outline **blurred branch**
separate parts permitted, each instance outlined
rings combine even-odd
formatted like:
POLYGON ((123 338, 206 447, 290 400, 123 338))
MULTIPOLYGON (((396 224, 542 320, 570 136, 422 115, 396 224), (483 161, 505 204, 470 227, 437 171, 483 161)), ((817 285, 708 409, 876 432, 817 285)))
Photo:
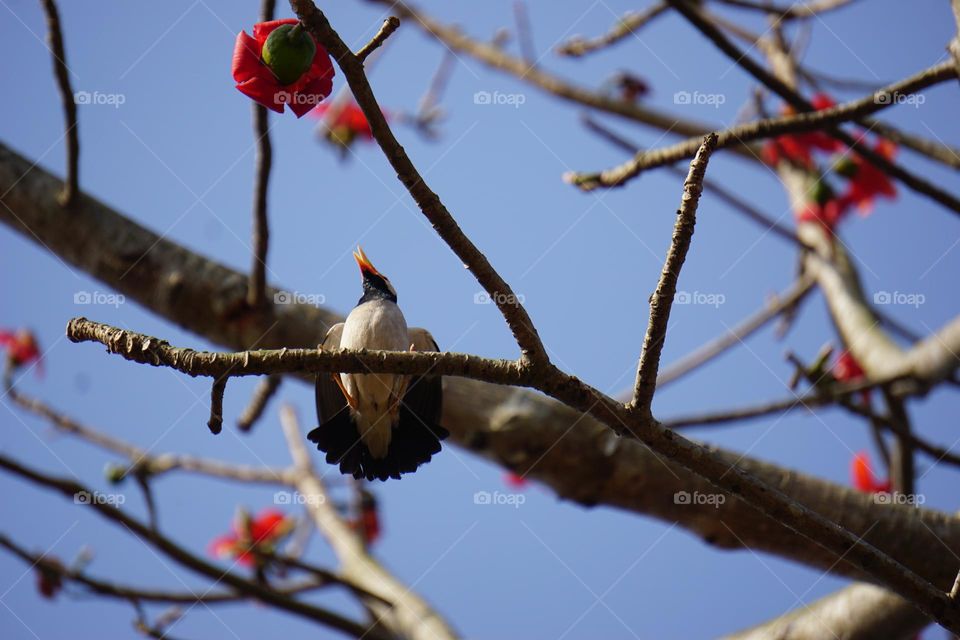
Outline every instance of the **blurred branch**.
POLYGON ((660 374, 657 379, 657 387, 660 388, 680 378, 706 364, 729 349, 741 344, 754 333, 787 310, 795 308, 812 291, 815 281, 811 278, 803 275, 786 292, 774 296, 759 310, 726 333, 709 342, 675 362, 660 374))
POLYGON ((845 640, 872 640, 876 638, 884 638, 890 640, 907 640, 919 637, 919 632, 930 623, 929 619, 908 602, 890 592, 873 585, 860 583, 849 586, 809 604, 803 604, 795 609, 770 621, 744 631, 727 636, 722 640, 822 640, 826 638, 841 638, 845 640))
MULTIPOLYGON (((66 566, 44 554, 31 553, 4 534, 0 532, 0 546, 22 560, 30 567, 54 574, 67 581, 77 583, 97 595, 144 602, 196 604, 209 604, 232 603, 251 599, 251 595, 233 591, 221 591, 183 592, 148 589, 125 585, 96 578, 66 566)), ((293 596, 328 586, 329 582, 310 580, 281 585, 273 585, 271 589, 284 596, 293 596)))
POLYGON ((523 58, 531 67, 536 65, 538 59, 533 41, 532 33, 532 29, 529 17, 528 9, 524 0, 514 0, 513 9, 518 41, 520 46, 521 54, 523 58))
POLYGON ((288 484, 289 476, 283 469, 261 468, 233 465, 219 461, 178 454, 168 454, 152 455, 147 451, 78 422, 68 416, 57 411, 41 401, 24 395, 15 389, 9 390, 8 395, 17 405, 45 419, 59 431, 76 437, 100 448, 127 457, 131 462, 130 468, 120 475, 117 479, 141 473, 151 477, 176 470, 244 482, 275 484, 288 484))
POLYGON ((45 13, 48 31, 48 41, 53 60, 53 67, 64 114, 64 135, 66 139, 66 175, 59 202, 66 208, 72 208, 76 203, 79 192, 79 147, 77 103, 70 81, 70 71, 67 63, 59 12, 55 0, 40 0, 45 13))
POLYGON ((557 46, 555 52, 560 55, 574 57, 580 57, 592 52, 608 48, 633 34, 658 16, 664 13, 668 7, 664 2, 658 1, 642 12, 630 12, 619 18, 616 24, 606 33, 592 39, 587 39, 575 36, 557 46))
MULTIPOLYGON (((807 100, 781 79, 753 60, 746 52, 742 51, 688 0, 665 0, 736 64, 799 111, 810 111, 814 108, 807 100)), ((960 199, 887 159, 836 125, 827 125, 825 131, 852 149, 886 173, 896 178, 909 188, 930 198, 960 215, 960 199)), ((859 117, 856 122, 870 129, 872 123, 859 117)), ((957 69, 951 65, 953 77, 957 77, 957 69)), ((880 98, 874 95, 873 102, 879 102, 880 98)), ((894 101, 891 95, 888 100, 894 101)))
POLYGON ((237 420, 237 427, 242 432, 249 432, 253 426, 261 417, 269 401, 275 394, 279 388, 282 381, 282 377, 277 375, 269 375, 258 383, 250 400, 247 406, 237 420))
POLYGON ((627 406, 631 410, 637 410, 651 416, 651 405, 655 393, 660 359, 667 332, 670 313, 680 273, 691 243, 696 221, 696 213, 703 187, 703 180, 710 157, 716 147, 717 135, 711 134, 705 137, 694 159, 690 165, 689 172, 684 182, 683 194, 674 227, 672 239, 657 286, 650 298, 649 307, 649 318, 638 366, 633 397, 627 406))
POLYGON ((756 10, 770 14, 775 19, 784 20, 810 18, 847 6, 858 0, 813 0, 803 3, 799 2, 790 6, 777 6, 768 1, 762 0, 716 0, 720 3, 740 8, 756 10))
MULTIPOLYGON (((561 99, 617 115, 673 134, 702 137, 716 128, 711 125, 678 118, 673 114, 662 112, 625 100, 617 100, 572 84, 539 68, 531 68, 524 60, 509 55, 497 47, 465 35, 458 28, 440 23, 403 0, 366 0, 390 6, 392 10, 437 40, 450 50, 468 55, 490 67, 507 73, 526 83, 534 86, 561 99)), ((742 157, 757 162, 757 156, 748 149, 736 149, 742 157)))
POLYGON ((379 629, 382 624, 393 635, 414 640, 443 640, 459 637, 456 633, 428 603, 384 569, 368 552, 356 532, 341 518, 329 497, 319 475, 314 468, 295 414, 290 405, 281 408, 281 423, 292 458, 296 475, 295 485, 305 501, 308 510, 321 534, 325 537, 339 561, 342 575, 376 596, 363 600, 374 616, 371 629, 379 629))
MULTIPOLYGON (((718 133, 718 150, 760 139, 824 129, 846 121, 857 121, 867 114, 874 113, 895 104, 894 96, 911 94, 938 83, 957 77, 957 72, 951 63, 941 63, 904 80, 893 84, 869 96, 827 109, 758 120, 733 127, 718 133)), ((637 153, 634 158, 616 167, 595 173, 574 173, 567 180, 584 190, 606 187, 621 186, 644 171, 692 157, 699 145, 699 138, 692 137, 684 141, 667 147, 637 153)), ((849 145, 861 153, 863 145, 849 145)))
MULTIPOLYGON (((759 225, 766 231, 771 231, 776 235, 794 244, 801 249, 806 248, 799 240, 794 231, 783 226, 759 210, 750 203, 725 186, 720 182, 704 177, 703 186, 705 190, 711 193, 734 209, 759 225)), ((597 121, 588 115, 584 115, 582 119, 585 126, 591 131, 615 146, 632 154, 640 153, 640 147, 597 121)), ((666 170, 675 175, 682 177, 686 177, 686 172, 678 167, 667 165, 666 170)))
MULTIPOLYGON (((83 506, 94 511, 103 518, 125 529, 131 534, 161 552, 176 563, 210 579, 234 589, 238 592, 288 612, 322 624, 355 637, 363 636, 383 640, 388 639, 376 630, 317 606, 275 591, 256 582, 245 579, 208 562, 115 507, 96 500, 89 500, 83 506)), ((86 487, 71 480, 54 477, 24 466, 5 455, 0 454, 0 468, 33 484, 73 499, 80 493, 95 494, 86 487)))

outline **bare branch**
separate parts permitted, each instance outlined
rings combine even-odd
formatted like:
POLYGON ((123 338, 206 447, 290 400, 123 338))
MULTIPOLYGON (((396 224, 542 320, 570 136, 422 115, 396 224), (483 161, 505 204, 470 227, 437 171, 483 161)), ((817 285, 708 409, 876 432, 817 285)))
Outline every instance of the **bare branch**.
POLYGON ((555 50, 559 55, 574 57, 580 57, 595 51, 605 49, 619 42, 633 34, 655 18, 665 12, 668 7, 664 2, 658 1, 642 12, 631 12, 621 17, 613 27, 606 33, 591 40, 576 36, 557 46, 555 50))
POLYGON ((48 30, 48 41, 53 60, 53 67, 64 114, 64 126, 67 150, 66 159, 66 175, 59 202, 66 208, 75 207, 79 193, 79 144, 77 106, 76 97, 72 89, 70 79, 70 71, 67 63, 59 12, 55 0, 41 0, 46 18, 48 30))
POLYGON ((396 16, 391 16, 386 19, 381 27, 372 39, 357 52, 356 56, 361 63, 365 62, 368 56, 381 46, 400 26, 400 21, 396 16))
POLYGON ((282 377, 277 375, 269 375, 259 382, 251 398, 249 403, 241 415, 237 418, 237 427, 242 432, 249 432, 262 415, 269 401, 279 388, 282 381, 282 377))
POLYGON ((319 475, 315 471, 294 411, 289 405, 281 408, 281 422, 297 475, 296 484, 318 529, 327 540, 340 562, 342 575, 376 596, 363 601, 376 617, 370 628, 378 628, 382 625, 398 636, 415 640, 451 640, 457 637, 456 633, 428 603, 384 569, 368 552, 360 538, 340 516, 329 497, 319 475))
MULTIPOLYGON (((698 8, 688 0, 666 0, 705 36, 713 42, 722 52, 756 79, 800 111, 810 111, 813 107, 809 102, 779 78, 768 71, 742 51, 700 12, 698 8)), ((956 213, 960 214, 960 198, 941 189, 926 179, 920 177, 890 161, 837 126, 826 126, 826 131, 888 174, 896 178, 909 188, 930 198, 956 213)))
MULTIPOLYGON (((377 630, 343 617, 336 613, 282 594, 256 582, 245 579, 208 562, 115 507, 98 501, 88 501, 85 506, 112 523, 122 527, 181 565, 197 573, 278 608, 325 625, 355 637, 362 636, 386 640, 385 636, 377 630)), ((52 477, 41 472, 24 466, 0 453, 0 468, 36 485, 54 491, 72 499, 77 494, 83 492, 92 493, 86 487, 71 480, 52 477)))
POLYGON ((709 134, 704 139, 691 165, 684 184, 684 189, 674 228, 671 244, 656 289, 650 299, 649 319, 637 372, 633 397, 628 406, 632 410, 640 410, 649 415, 651 405, 655 391, 660 357, 666 336, 670 313, 681 269, 686 257, 694 231, 697 209, 702 189, 702 184, 710 157, 716 146, 717 138, 716 134, 709 134))
MULTIPOLYGON (((268 303, 266 296, 266 272, 269 243, 268 200, 268 187, 272 164, 272 148, 269 131, 269 113, 265 107, 252 102, 253 125, 257 148, 255 164, 255 176, 253 206, 252 260, 251 273, 247 294, 247 302, 251 309, 263 309, 268 303)), ((261 7, 260 22, 272 21, 275 11, 275 0, 262 0, 261 7)))
MULTIPOLYGON (((941 63, 906 79, 888 86, 869 96, 827 109, 764 119, 736 126, 718 133, 718 149, 779 135, 824 129, 843 122, 860 119, 865 115, 876 112, 895 104, 895 96, 912 94, 925 88, 957 77, 957 71, 951 63, 941 63)), ((597 173, 582 173, 572 174, 568 181, 584 190, 620 186, 646 170, 670 164, 693 156, 699 147, 700 138, 692 137, 682 142, 655 150, 639 152, 630 160, 616 167, 597 173)))

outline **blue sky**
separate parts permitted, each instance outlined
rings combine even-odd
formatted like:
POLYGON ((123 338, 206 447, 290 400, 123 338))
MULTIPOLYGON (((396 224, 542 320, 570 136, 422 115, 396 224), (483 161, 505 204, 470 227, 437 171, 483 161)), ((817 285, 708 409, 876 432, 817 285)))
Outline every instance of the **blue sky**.
MULTIPOLYGON (((500 469, 450 446, 416 475, 375 487, 383 505, 385 534, 375 553, 470 637, 620 638, 712 637, 770 618, 841 587, 846 582, 770 556, 716 551, 672 525, 605 508, 588 509, 558 501, 549 491, 533 485, 521 507, 474 505, 475 491, 506 491, 500 469)), ((524 299, 556 363, 609 393, 630 386, 646 320, 646 299, 656 283, 680 195, 681 179, 652 171, 623 189, 582 195, 559 180, 564 171, 605 168, 625 156, 581 129, 579 109, 465 59, 459 59, 442 105, 447 114, 436 142, 400 125, 396 133, 427 180, 470 236, 524 299), (478 90, 523 96, 520 106, 474 104, 478 90)), ((258 2, 61 3, 73 89, 123 98, 80 109, 82 188, 160 234, 238 269, 248 269, 253 156, 249 101, 233 88, 229 64, 236 33, 257 21, 258 2)), ((479 288, 426 223, 375 146, 360 146, 346 163, 315 141, 312 120, 271 116, 275 163, 270 189, 270 281, 346 313, 360 293, 351 250, 358 242, 396 286, 409 323, 429 326, 444 349, 512 358, 517 350, 495 307, 473 302, 479 288)), ((208 382, 125 362, 91 345, 72 345, 62 338, 67 319, 79 315, 163 337, 176 344, 205 349, 209 344, 130 303, 115 306, 74 304, 75 293, 110 291, 0 226, 0 327, 32 326, 47 350, 45 378, 23 377, 21 386, 85 422, 157 452, 181 451, 248 464, 287 464, 288 458, 274 410, 250 436, 206 432, 208 382)), ((613 70, 628 69, 650 80, 652 105, 720 126, 734 122, 752 87, 749 79, 677 16, 665 16, 617 47, 581 60, 560 59, 549 50, 572 34, 598 35, 634 4, 608 0, 594 3, 529 2, 534 41, 544 67, 587 87, 598 87, 613 70), (723 104, 674 105, 678 90, 724 96, 723 104)), ((663 360, 667 364, 735 323, 794 278, 797 258, 791 246, 743 219, 707 193, 679 288, 723 297, 724 304, 675 306, 663 360)), ((890 305, 887 311, 920 333, 936 329, 955 315, 960 236, 955 216, 902 188, 896 202, 880 202, 871 218, 851 218, 842 229, 868 290, 922 294, 922 306, 890 305)), ((942 60, 954 27, 948 4, 880 0, 813 21, 806 61, 814 68, 879 83, 899 79, 942 60)), ((87 544, 98 554, 90 572, 134 584, 197 589, 204 582, 161 559, 140 542, 56 497, 0 475, 2 530, 32 548, 69 559, 87 544)), ((57 174, 63 171, 62 123, 39 6, 31 0, 1 0, 0 47, 7 98, 0 105, 0 139, 57 174)), ((787 397, 787 348, 807 359, 834 336, 823 300, 815 294, 783 342, 768 328, 746 345, 656 396, 655 411, 660 418, 787 397)), ((865 426, 834 409, 691 433, 717 444, 846 484, 851 453, 870 446, 865 426)), ((110 638, 131 636, 129 605, 63 597, 52 603, 39 598, 22 563, 0 553, 0 633, 6 638, 56 638, 94 627, 110 638)), ((227 527, 238 503, 256 509, 272 503, 272 491, 171 474, 157 484, 163 526, 173 537, 198 551, 227 527)), ((0 449, 34 466, 108 490, 101 471, 112 458, 66 437, 4 402, 0 449)), ((377 64, 370 81, 386 110, 413 110, 444 51, 411 25, 403 25, 377 64)), ((172 633, 184 637, 302 636, 309 628, 295 618, 244 605, 192 610, 172 633)), ((781 186, 768 170, 721 152, 708 171, 788 226, 791 218, 781 186)), ((911 131, 958 145, 955 82, 927 91, 923 105, 891 108, 883 117, 911 131)), ((430 0, 424 8, 484 39, 512 21, 512 2, 443 3, 430 0)), ((956 390, 939 390, 909 406, 922 435, 948 446, 955 444, 956 390)), ((345 40, 357 48, 383 21, 379 5, 352 2, 323 7, 345 40)), ((921 458, 919 488, 928 506, 955 511, 955 473, 921 458)), ((672 137, 603 115, 601 119, 645 146, 663 145, 672 137)), ((953 192, 960 191, 956 175, 905 152, 905 163, 953 192)), ((305 426, 313 425, 311 389, 289 382, 281 397, 297 407, 305 426)), ((225 405, 228 426, 243 407, 255 382, 231 382, 225 405)), ((313 539, 310 559, 333 562, 321 540, 313 539)), ((128 486, 126 508, 142 516, 141 497, 128 486)), ((317 601, 356 611, 333 593, 316 595, 317 601)))

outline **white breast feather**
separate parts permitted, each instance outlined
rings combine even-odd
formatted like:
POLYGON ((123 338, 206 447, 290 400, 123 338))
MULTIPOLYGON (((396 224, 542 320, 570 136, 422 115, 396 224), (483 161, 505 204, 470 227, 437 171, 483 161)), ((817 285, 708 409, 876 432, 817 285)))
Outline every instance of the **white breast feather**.
MULTIPOLYGON (((379 459, 387 454, 393 427, 398 417, 398 407, 395 401, 403 396, 407 381, 406 377, 389 374, 340 374, 345 387, 358 404, 358 408, 353 414, 360 436, 373 456, 379 459)), ((359 305, 348 316, 345 322, 340 344, 341 348, 362 349, 360 348, 403 351, 410 349, 408 331, 403 314, 395 303, 384 300, 375 300, 359 305)))

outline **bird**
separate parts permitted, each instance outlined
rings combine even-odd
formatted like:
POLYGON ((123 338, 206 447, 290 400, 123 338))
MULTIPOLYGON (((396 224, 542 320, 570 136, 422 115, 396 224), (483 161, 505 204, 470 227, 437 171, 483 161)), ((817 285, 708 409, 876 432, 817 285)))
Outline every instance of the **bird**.
MULTIPOLYGON (((450 433, 439 424, 442 407, 442 377, 433 375, 319 373, 316 380, 316 403, 319 425, 306 435, 324 453, 328 463, 338 465, 343 474, 370 481, 401 478, 401 474, 414 472, 441 450, 441 443, 450 433)), ((324 351, 340 348, 403 351, 440 351, 431 333, 423 328, 408 328, 404 316, 397 303, 397 293, 389 279, 375 268, 359 245, 353 255, 360 269, 363 294, 344 322, 333 325, 328 331, 321 346, 324 351)))

